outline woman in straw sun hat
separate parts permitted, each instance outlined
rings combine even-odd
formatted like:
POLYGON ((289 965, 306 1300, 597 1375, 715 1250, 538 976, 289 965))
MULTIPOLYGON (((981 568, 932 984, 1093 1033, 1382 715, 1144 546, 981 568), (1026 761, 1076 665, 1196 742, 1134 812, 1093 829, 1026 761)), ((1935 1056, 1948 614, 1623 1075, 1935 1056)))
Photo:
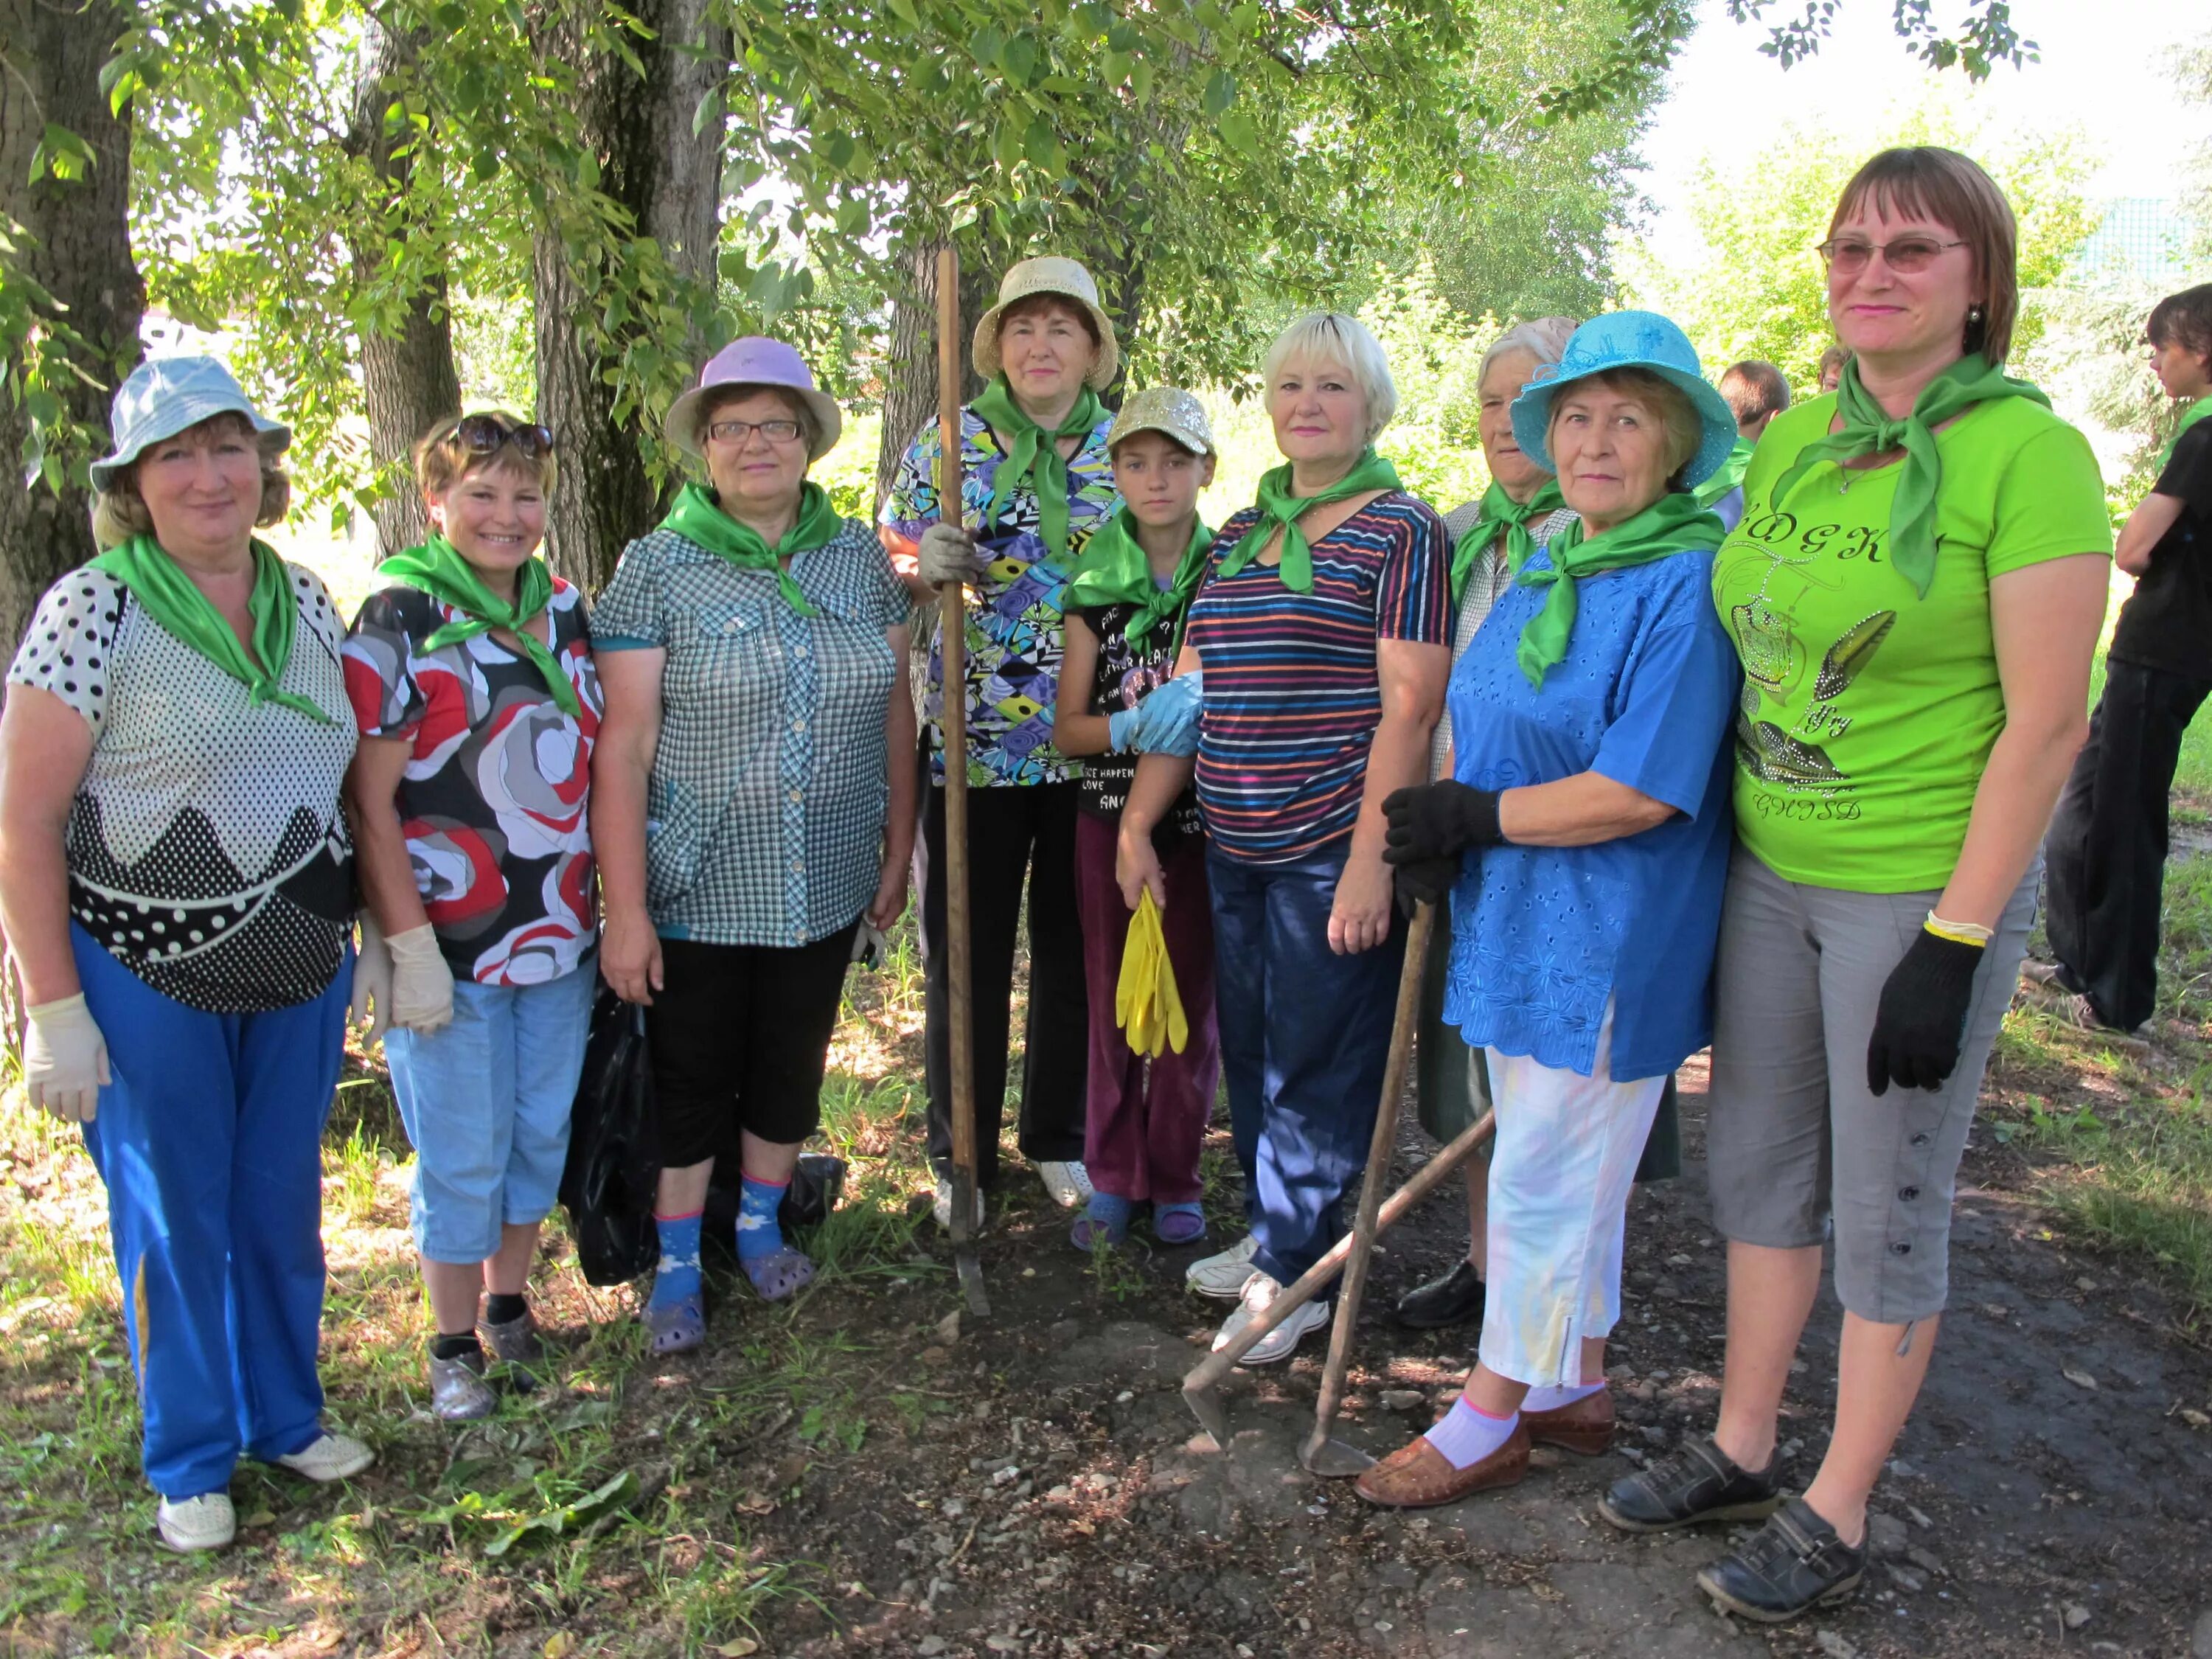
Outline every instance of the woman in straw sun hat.
POLYGON ((1090 538, 1119 507, 1107 442, 1112 416, 1097 397, 1119 369, 1119 344, 1090 273, 1073 259, 1045 256, 1014 264, 972 334, 972 363, 988 385, 961 416, 964 501, 949 507, 938 499, 939 432, 933 422, 917 435, 900 465, 882 514, 883 538, 918 595, 955 580, 968 583, 965 686, 945 687, 941 650, 932 650, 924 713, 929 782, 923 824, 928 1152, 938 1174, 939 1221, 950 1224, 951 1090, 949 966, 945 950, 943 697, 964 697, 967 720, 973 1037, 980 1182, 994 1176, 1006 1057, 1013 954, 1026 878, 1030 976, 1018 1143, 1056 1203, 1073 1208, 1091 1195, 1083 1160, 1088 1017, 1074 872, 1079 766, 1053 743, 1066 588, 1090 538))

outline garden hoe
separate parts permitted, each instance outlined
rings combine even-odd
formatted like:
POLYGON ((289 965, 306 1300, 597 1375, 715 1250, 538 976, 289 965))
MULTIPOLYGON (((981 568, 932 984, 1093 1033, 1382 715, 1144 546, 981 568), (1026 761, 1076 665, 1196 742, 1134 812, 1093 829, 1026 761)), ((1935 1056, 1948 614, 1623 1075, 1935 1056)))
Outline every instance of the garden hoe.
MULTIPOLYGON (((942 721, 945 749, 946 890, 952 1149, 951 1232, 957 1272, 969 1310, 980 1318, 989 1316, 989 1305, 974 1237, 977 1186, 970 951, 969 860, 968 827, 964 586, 956 581, 942 587, 940 629, 943 670, 942 721)), ((949 244, 939 254, 937 277, 939 430, 939 510, 940 520, 957 526, 963 517, 962 419, 957 251, 949 244)))
POLYGON ((1341 1401, 1352 1338, 1375 1240, 1443 1182, 1494 1131, 1494 1115, 1486 1115, 1443 1148, 1387 1200, 1382 1199, 1382 1180, 1389 1168, 1419 1006, 1421 977, 1433 921, 1433 908, 1424 902, 1410 927, 1382 1091, 1354 1229, 1293 1284, 1279 1292, 1266 1312, 1188 1374, 1182 1387, 1185 1400, 1218 1449, 1230 1444, 1225 1413, 1216 1392, 1220 1381, 1249 1350, 1344 1271, 1346 1279, 1336 1309, 1314 1427, 1301 1451, 1301 1463, 1312 1474, 1328 1478, 1356 1476, 1375 1460, 1330 1434, 1341 1401))

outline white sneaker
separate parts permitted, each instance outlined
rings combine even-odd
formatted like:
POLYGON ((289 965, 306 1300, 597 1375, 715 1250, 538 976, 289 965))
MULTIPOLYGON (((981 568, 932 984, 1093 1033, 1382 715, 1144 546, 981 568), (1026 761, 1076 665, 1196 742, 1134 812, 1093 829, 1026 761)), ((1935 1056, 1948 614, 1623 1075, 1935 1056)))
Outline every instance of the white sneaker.
POLYGON ((363 1443, 347 1436, 325 1431, 302 1450, 275 1459, 276 1464, 313 1481, 329 1482, 347 1479, 367 1469, 374 1461, 374 1453, 363 1443))
MULTIPOLYGON (((936 1182, 932 1213, 940 1230, 950 1231, 952 1217, 952 1185, 949 1178, 939 1178, 936 1182)), ((985 1204, 983 1194, 979 1186, 974 1194, 973 1231, 980 1232, 984 1226, 985 1204)))
POLYGON ((1094 1189, 1085 1164, 1079 1161, 1047 1161, 1039 1162, 1035 1167, 1048 1195, 1063 1209, 1086 1206, 1094 1189))
POLYGON ((1241 1296, 1244 1285, 1252 1275, 1251 1262, 1258 1247, 1255 1237, 1249 1234, 1227 1250, 1191 1263, 1186 1270, 1187 1286, 1197 1294, 1216 1299, 1236 1300, 1241 1296))
POLYGON ((174 1552, 187 1553, 216 1549, 228 1546, 235 1539, 236 1522, 233 1502, 226 1492, 212 1492, 179 1501, 162 1498, 157 1510, 157 1526, 163 1542, 174 1552))
MULTIPOLYGON (((1239 1358, 1238 1364, 1249 1368, 1287 1359, 1306 1333, 1328 1325, 1331 1313, 1327 1300, 1316 1298, 1303 1304, 1239 1358)), ((1249 1323, 1265 1313, 1282 1288, 1278 1282, 1265 1274, 1253 1273, 1244 1286, 1239 1307, 1230 1314, 1211 1344, 1216 1352, 1227 1346, 1249 1323)))

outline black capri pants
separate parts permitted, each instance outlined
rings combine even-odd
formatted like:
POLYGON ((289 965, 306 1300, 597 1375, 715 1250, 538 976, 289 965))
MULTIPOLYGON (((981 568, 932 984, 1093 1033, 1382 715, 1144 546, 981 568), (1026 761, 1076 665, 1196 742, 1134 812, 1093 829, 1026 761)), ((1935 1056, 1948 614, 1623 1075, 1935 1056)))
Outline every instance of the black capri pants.
POLYGON ((646 1012, 660 1156, 665 1168, 682 1168, 738 1152, 740 1130, 776 1145, 802 1142, 819 1127, 818 1099, 859 917, 830 935, 797 947, 712 945, 678 939, 661 940, 665 984, 646 1012))

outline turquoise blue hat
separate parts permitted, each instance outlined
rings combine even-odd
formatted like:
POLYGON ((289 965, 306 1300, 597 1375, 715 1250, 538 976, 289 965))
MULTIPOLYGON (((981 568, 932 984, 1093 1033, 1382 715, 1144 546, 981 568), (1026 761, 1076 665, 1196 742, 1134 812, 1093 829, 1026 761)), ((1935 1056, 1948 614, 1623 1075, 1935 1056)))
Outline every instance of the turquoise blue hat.
POLYGON ((1682 471, 1681 487, 1693 488, 1711 477, 1725 461, 1739 436, 1732 407, 1701 374, 1697 353, 1682 331, 1668 319, 1651 312, 1630 310, 1598 316, 1577 328, 1558 363, 1541 366, 1510 405, 1514 438, 1522 451, 1548 471, 1558 471, 1547 447, 1552 404, 1559 391, 1571 382, 1608 371, 1635 368, 1652 372, 1685 392, 1698 414, 1703 433, 1700 446, 1682 471))
POLYGON ((112 424, 115 443, 113 453, 91 464, 90 473, 95 489, 108 489, 116 473, 129 466, 143 450, 217 415, 234 412, 244 417, 258 434, 277 434, 280 451, 290 442, 289 428, 263 416, 254 407, 225 365, 212 356, 179 356, 150 360, 141 364, 119 387, 112 401, 112 424))

